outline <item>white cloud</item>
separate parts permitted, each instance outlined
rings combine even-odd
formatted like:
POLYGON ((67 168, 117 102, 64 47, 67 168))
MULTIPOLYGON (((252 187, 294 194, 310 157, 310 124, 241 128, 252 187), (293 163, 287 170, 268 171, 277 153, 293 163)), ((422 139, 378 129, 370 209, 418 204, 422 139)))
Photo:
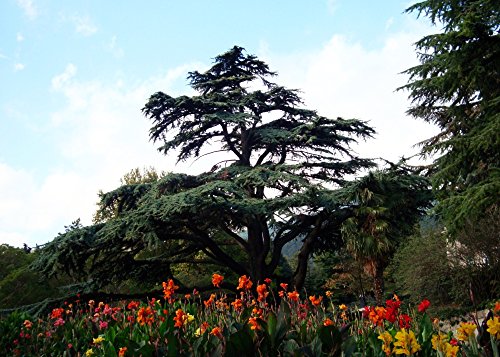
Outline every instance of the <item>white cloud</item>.
POLYGON ((112 36, 110 41, 109 42, 106 47, 107 50, 112 53, 112 55, 116 58, 122 58, 124 54, 124 50, 120 47, 117 44, 117 36, 112 36))
POLYGON ((77 71, 77 67, 73 64, 69 63, 66 67, 63 73, 59 74, 52 78, 51 85, 52 83, 52 88, 56 90, 61 89, 63 85, 67 83, 69 80, 75 76, 77 71))
POLYGON ((23 10, 25 14, 30 20, 34 20, 38 15, 38 12, 32 0, 17 0, 17 3, 19 7, 23 10))
POLYGON ((436 129, 429 124, 412 119, 405 114, 409 104, 406 92, 396 92, 396 88, 406 84, 407 78, 401 72, 417 63, 412 44, 424 35, 428 28, 418 27, 409 32, 389 34, 381 48, 369 50, 359 43, 353 43, 343 36, 335 34, 318 52, 280 56, 266 53, 271 69, 277 69, 279 73, 278 81, 292 88, 300 88, 307 107, 318 110, 320 114, 331 117, 357 118, 367 121, 377 132, 376 138, 361 143, 354 148, 361 156, 375 158, 381 157, 396 161, 402 156, 408 157, 419 151, 413 145, 434 134, 436 129))
POLYGON ((88 16, 73 16, 71 19, 75 26, 75 30, 76 32, 81 34, 84 36, 90 36, 96 33, 98 29, 97 28, 97 27, 88 16))
MULTIPOLYGON (((109 84, 97 81, 79 81, 74 77, 78 68, 69 63, 65 71, 52 79, 53 94, 63 96, 61 108, 53 113, 50 130, 46 130, 62 155, 70 164, 63 167, 56 164, 45 177, 38 177, 37 173, 16 169, 0 161, 0 243, 7 243, 16 246, 42 244, 52 239, 76 218, 81 218, 83 224, 90 224, 97 199, 97 192, 101 189, 105 191, 117 188, 120 177, 133 168, 153 166, 166 171, 184 171, 192 162, 176 167, 174 156, 166 157, 158 153, 154 144, 149 141, 148 132, 151 122, 142 115, 141 110, 150 95, 160 90, 175 95, 176 80, 184 79, 188 71, 201 67, 195 64, 180 67, 169 71, 165 74, 147 79, 134 85, 124 85, 117 81, 109 84)), ((198 162, 207 171, 207 162, 198 162)), ((61 158, 54 158, 54 162, 60 162, 61 158)), ((193 165, 192 169, 200 166, 193 165)))
POLYGON ((24 41, 24 37, 23 34, 18 32, 16 35, 16 40, 17 42, 21 42, 24 41))
POLYGON ((14 66, 14 71, 22 71, 25 67, 25 65, 21 63, 15 63, 14 66))

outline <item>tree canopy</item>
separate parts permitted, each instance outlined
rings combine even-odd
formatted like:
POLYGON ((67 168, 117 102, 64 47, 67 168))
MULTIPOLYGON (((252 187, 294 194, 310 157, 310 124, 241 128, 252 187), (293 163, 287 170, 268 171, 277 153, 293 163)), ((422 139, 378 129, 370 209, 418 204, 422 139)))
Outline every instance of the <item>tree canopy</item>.
POLYGON ((420 64, 407 70, 411 80, 404 88, 409 90, 413 106, 408 110, 411 115, 437 125, 441 132, 422 143, 422 154, 435 157, 429 171, 439 198, 438 208, 451 232, 462 228, 467 220, 477 221, 485 211, 497 210, 500 196, 500 63, 500 2, 491 0, 426 0, 407 8, 407 12, 416 12, 429 18, 433 24, 443 26, 443 32, 426 36, 416 43, 420 64))
POLYGON ((84 275, 93 289, 122 278, 157 279, 172 276, 172 266, 181 263, 206 263, 227 267, 239 275, 247 275, 258 282, 273 275, 280 262, 283 246, 298 237, 303 239, 293 280, 298 289, 303 285, 308 259, 316 247, 341 245, 340 226, 345 216, 346 206, 337 192, 345 183, 345 177, 374 166, 373 161, 359 157, 349 148, 356 140, 370 138, 375 132, 364 122, 356 119, 328 118, 304 107, 297 90, 287 89, 271 81, 276 74, 263 62, 237 45, 216 58, 212 67, 204 73, 190 72, 188 78, 197 95, 173 97, 163 92, 153 94, 142 110, 152 122, 150 137, 165 155, 176 154, 179 161, 199 158, 212 152, 224 152, 226 156, 214 165, 211 171, 196 175, 172 173, 148 182, 131 182, 101 196, 100 208, 103 212, 112 208, 113 215, 103 215, 109 219, 87 227, 77 227, 58 236, 43 249, 38 266, 50 275, 62 270, 84 275), (236 248, 241 254, 234 254, 236 248))

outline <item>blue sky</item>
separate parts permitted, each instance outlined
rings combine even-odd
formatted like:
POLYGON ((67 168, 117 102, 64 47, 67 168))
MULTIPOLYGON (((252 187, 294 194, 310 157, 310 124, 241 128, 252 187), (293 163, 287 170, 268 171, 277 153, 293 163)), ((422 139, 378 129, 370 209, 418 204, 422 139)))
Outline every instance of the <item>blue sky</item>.
POLYGON ((99 189, 110 190, 117 186, 122 175, 134 167, 154 166, 165 171, 199 172, 211 165, 211 160, 174 166, 174 158, 160 156, 148 138, 149 123, 140 110, 150 95, 159 90, 175 95, 192 93, 185 80, 188 71, 208 69, 212 58, 235 45, 240 45, 267 62, 279 74, 276 81, 289 87, 301 89, 306 106, 328 116, 354 117, 369 121, 378 133, 376 139, 354 148, 366 157, 384 157, 393 160, 416 153, 412 145, 430 136, 434 129, 404 115, 408 105, 407 94, 394 91, 408 79, 399 72, 417 63, 412 43, 433 30, 425 21, 402 13, 411 4, 406 1, 291 0, 245 1, 216 0, 180 1, 89 1, 3 0, 0 6, 0 242, 18 246, 39 244, 49 241, 79 216, 86 225, 91 222, 99 189))

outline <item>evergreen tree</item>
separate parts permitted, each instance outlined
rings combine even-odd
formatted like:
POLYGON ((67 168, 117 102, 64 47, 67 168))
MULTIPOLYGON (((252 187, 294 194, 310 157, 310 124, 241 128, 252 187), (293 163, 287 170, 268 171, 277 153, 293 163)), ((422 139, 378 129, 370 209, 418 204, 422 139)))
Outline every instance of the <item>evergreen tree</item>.
POLYGON ((476 221, 484 212, 498 209, 500 193, 500 40, 500 2, 491 0, 426 0, 407 8, 407 12, 416 12, 429 18, 434 25, 443 25, 443 32, 424 37, 416 43, 420 64, 406 71, 410 76, 410 81, 404 88, 409 90, 413 105, 408 112, 413 116, 437 125, 441 132, 422 143, 422 154, 436 158, 429 169, 439 200, 438 209, 451 231, 460 230, 467 220, 476 221))
POLYGON ((339 231, 343 208, 335 190, 325 188, 325 184, 337 188, 344 184, 344 177, 373 166, 372 161, 357 157, 350 149, 350 144, 370 136, 375 132, 363 122, 355 119, 332 119, 321 116, 315 111, 303 108, 297 90, 289 90, 270 81, 275 75, 265 63, 245 53, 243 48, 235 46, 227 52, 216 57, 213 65, 206 73, 190 72, 188 79, 198 95, 173 97, 161 92, 152 95, 142 111, 154 122, 149 134, 153 142, 161 143, 159 150, 167 155, 175 152, 179 161, 199 158, 213 151, 225 152, 227 156, 220 162, 215 162, 211 171, 196 176, 184 174, 169 174, 153 182, 141 182, 125 185, 101 196, 101 210, 112 207, 115 216, 104 222, 70 231, 59 236, 45 248, 37 265, 50 275, 61 269, 86 275, 94 288, 125 277, 164 279, 172 275, 172 266, 179 263, 208 263, 227 267, 237 274, 246 275, 257 281, 273 276, 281 260, 283 247, 297 237, 303 238, 293 279, 296 287, 302 288, 306 274, 308 258, 319 244, 333 246, 341 244, 339 231), (158 255, 142 258, 141 253, 150 246, 163 247, 158 255))

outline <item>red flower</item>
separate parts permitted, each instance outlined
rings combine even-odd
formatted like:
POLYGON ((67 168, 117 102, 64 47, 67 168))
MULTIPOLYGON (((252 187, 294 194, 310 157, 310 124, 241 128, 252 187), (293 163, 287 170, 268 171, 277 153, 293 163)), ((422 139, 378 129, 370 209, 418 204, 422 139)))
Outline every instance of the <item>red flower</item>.
POLYGON ((131 301, 127 306, 128 309, 130 310, 134 310, 138 308, 140 304, 140 302, 136 301, 131 301))
POLYGON ((64 309, 62 308, 56 308, 52 310, 51 314, 51 318, 53 319, 57 319, 61 318, 63 313, 64 313, 64 309))
POLYGON ((419 304, 418 309, 418 310, 420 313, 424 313, 430 306, 430 301, 426 299, 425 299, 419 304))
POLYGON ((220 288, 220 285, 224 279, 225 278, 221 275, 214 273, 212 277, 212 282, 215 287, 220 288))
POLYGON ((286 283, 280 283, 280 287, 284 290, 286 291, 288 287, 288 284, 286 283))
POLYGON ((270 278, 266 278, 265 280, 264 278, 264 282, 268 284, 271 284, 272 280, 270 278))
POLYGON ((399 317, 399 325, 401 329, 409 329, 411 326, 411 322, 412 320, 409 315, 403 314, 402 313, 399 317))

